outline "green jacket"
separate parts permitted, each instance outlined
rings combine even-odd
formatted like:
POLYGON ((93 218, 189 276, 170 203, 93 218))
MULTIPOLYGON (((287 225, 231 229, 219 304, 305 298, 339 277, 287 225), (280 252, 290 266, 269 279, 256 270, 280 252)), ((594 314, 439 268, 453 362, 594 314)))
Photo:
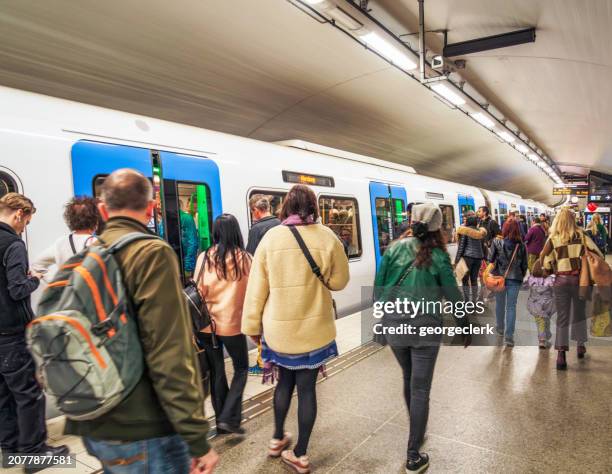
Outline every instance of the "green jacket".
MULTIPOLYGON (((458 287, 451 263, 450 257, 447 252, 437 248, 432 250, 432 264, 426 268, 418 268, 412 266, 420 246, 420 241, 412 236, 394 243, 386 250, 375 278, 374 296, 376 301, 392 301, 396 299, 412 301, 447 302, 455 303, 464 299, 458 287), (407 275, 399 287, 398 284, 407 271, 407 275)), ((411 319, 406 319, 405 315, 392 315, 384 314, 383 323, 390 326, 408 322, 414 326, 439 326, 443 324, 443 312, 438 311, 439 305, 434 308, 420 314, 411 319)), ((392 345, 404 345, 408 339, 404 336, 400 337, 386 335, 387 342, 392 345)), ((467 317, 455 318, 456 324, 462 326, 469 324, 467 317)), ((422 340, 415 337, 413 341, 417 344, 422 340)))
MULTIPOLYGON (((407 290, 417 290, 413 295, 427 292, 427 296, 431 298, 444 298, 450 301, 458 301, 462 299, 456 280, 448 253, 437 248, 432 251, 432 265, 427 268, 413 268, 404 280, 401 286, 407 290), (434 294, 429 293, 434 290, 434 294)), ((408 237, 392 244, 384 254, 378 271, 375 278, 375 287, 379 296, 387 288, 396 286, 405 272, 415 260, 420 244, 419 239, 412 237, 408 237)))
MULTIPOLYGON (((97 419, 89 421, 66 420, 65 433, 106 441, 136 441, 177 434, 186 442, 193 457, 200 457, 210 450, 207 438, 209 428, 204 412, 204 399, 196 354, 192 344, 192 334, 188 311, 183 297, 177 257, 171 247, 163 240, 145 240, 133 243, 116 255, 129 294, 134 304, 145 361, 145 372, 132 393, 113 410, 97 419)), ((146 227, 133 219, 120 217, 110 219, 100 239, 107 244, 111 244, 125 234, 136 231, 147 232, 146 227)))

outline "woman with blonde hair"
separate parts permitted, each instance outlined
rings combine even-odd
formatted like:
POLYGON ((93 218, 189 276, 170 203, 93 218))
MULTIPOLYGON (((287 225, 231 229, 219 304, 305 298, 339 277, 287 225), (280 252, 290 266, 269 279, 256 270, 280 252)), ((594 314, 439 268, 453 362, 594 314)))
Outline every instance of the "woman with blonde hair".
POLYGON ((604 224, 599 213, 593 213, 591 220, 586 229, 586 234, 591 238, 605 256, 607 246, 608 234, 604 224))
POLYGON ((579 296, 579 278, 583 255, 586 247, 600 255, 601 253, 595 244, 577 225, 575 215, 570 208, 562 208, 556 216, 550 229, 549 237, 542 251, 541 256, 544 260, 544 268, 546 272, 555 274, 554 290, 557 313, 557 325, 555 341, 555 347, 558 353, 556 366, 558 370, 567 370, 566 353, 569 349, 569 329, 571 325, 572 338, 577 344, 577 358, 584 358, 586 351, 587 331, 585 311, 585 303, 579 296))

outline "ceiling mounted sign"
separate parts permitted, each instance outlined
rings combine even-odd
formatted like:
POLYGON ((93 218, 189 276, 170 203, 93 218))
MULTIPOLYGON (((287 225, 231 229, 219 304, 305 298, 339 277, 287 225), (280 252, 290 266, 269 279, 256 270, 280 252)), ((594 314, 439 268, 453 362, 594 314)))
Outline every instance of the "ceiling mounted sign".
POLYGON ((589 189, 588 184, 584 183, 585 184, 576 184, 554 185, 553 188, 553 195, 557 196, 562 195, 566 196, 570 196, 587 197, 589 194, 589 189))

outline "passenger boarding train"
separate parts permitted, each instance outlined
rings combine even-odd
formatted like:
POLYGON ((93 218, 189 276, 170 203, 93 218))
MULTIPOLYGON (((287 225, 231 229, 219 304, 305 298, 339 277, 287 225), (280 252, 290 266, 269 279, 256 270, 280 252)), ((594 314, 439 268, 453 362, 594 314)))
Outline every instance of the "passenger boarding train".
MULTIPOLYGON (((210 246, 210 231, 214 218, 224 211, 236 215, 246 239, 251 222, 248 202, 250 197, 260 193, 269 196, 275 212, 279 210, 284 195, 294 183, 309 183, 318 195, 323 223, 331 227, 342 240, 349 256, 351 279, 348 287, 337 295, 338 310, 343 316, 359 309, 362 287, 372 286, 377 265, 385 248, 399 234, 399 225, 408 217, 412 204, 429 201, 439 204, 444 216, 443 230, 451 241, 465 211, 487 204, 499 222, 514 210, 529 217, 552 212, 547 206, 510 193, 490 191, 419 175, 410 167, 296 140, 273 144, 21 91, 0 86, 0 142, 3 148, 0 163, 0 195, 12 191, 24 193, 34 201, 37 212, 25 235, 31 259, 67 231, 62 216, 64 204, 74 195, 97 195, 106 176, 114 170, 127 167, 138 170, 153 181, 158 209, 150 228, 168 240, 182 261, 180 220, 188 213, 195 220, 199 234, 200 251, 210 246)), ((450 243, 449 252, 454 255, 456 245, 450 243)))

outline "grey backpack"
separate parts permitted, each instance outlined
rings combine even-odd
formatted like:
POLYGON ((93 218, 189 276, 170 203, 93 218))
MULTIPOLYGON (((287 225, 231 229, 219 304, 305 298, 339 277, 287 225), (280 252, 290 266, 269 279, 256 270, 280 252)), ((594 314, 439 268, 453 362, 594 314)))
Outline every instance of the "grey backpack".
POLYGON ((97 418, 119 404, 132 390, 141 378, 144 367, 143 355, 136 322, 115 255, 119 251, 135 241, 159 238, 149 234, 135 232, 126 235, 108 247, 96 244, 79 252, 62 265, 44 292, 38 306, 36 318, 28 325, 26 332, 28 345, 36 363, 38 375, 46 391, 55 398, 57 408, 69 418, 76 420, 89 420, 97 418))

